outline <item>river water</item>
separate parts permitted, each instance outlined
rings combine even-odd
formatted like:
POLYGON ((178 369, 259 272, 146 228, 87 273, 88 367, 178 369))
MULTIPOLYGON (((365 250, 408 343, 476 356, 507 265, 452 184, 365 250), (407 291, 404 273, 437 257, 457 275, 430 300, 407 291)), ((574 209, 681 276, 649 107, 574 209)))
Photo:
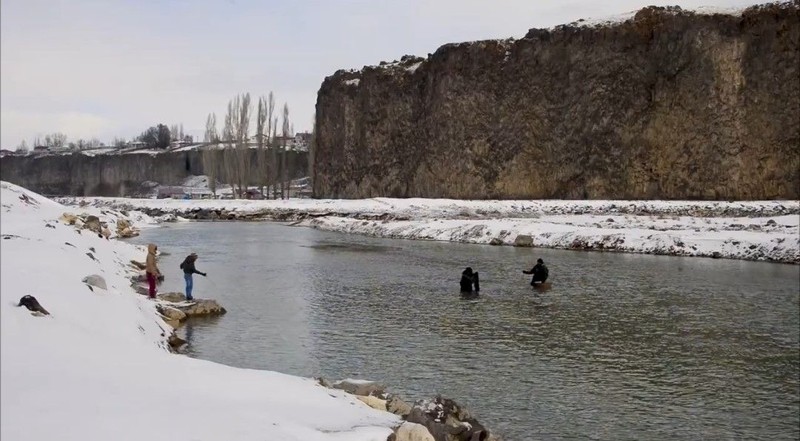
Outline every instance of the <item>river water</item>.
POLYGON ((800 435, 800 266, 695 258, 517 248, 370 238, 264 223, 181 223, 144 231, 137 243, 155 242, 167 254, 159 263, 166 279, 161 292, 184 290, 179 263, 188 252, 198 252, 197 268, 209 277, 195 276, 195 297, 218 299, 229 311, 221 318, 192 322, 180 330, 189 343, 189 355, 235 366, 334 379, 356 377, 381 381, 410 401, 439 393, 469 406, 480 420, 509 440, 548 439, 748 439, 759 440, 798 439, 800 435), (522 270, 531 267, 539 256, 549 265, 552 288, 545 292, 532 291, 522 270), (463 298, 457 290, 461 272, 467 265, 480 272, 482 290, 478 298, 463 298))

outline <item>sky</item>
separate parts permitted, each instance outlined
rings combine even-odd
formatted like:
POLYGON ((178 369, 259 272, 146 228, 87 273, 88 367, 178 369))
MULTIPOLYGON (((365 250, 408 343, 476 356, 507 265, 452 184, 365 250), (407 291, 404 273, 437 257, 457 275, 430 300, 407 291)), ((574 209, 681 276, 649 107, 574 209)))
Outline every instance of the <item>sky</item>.
POLYGON ((758 2, 737 0, 538 0, 261 0, 1 0, 0 11, 0 147, 13 150, 24 139, 30 144, 36 136, 62 131, 71 140, 96 137, 109 144, 115 136, 130 139, 156 123, 183 124, 186 132, 202 139, 207 115, 213 111, 221 121, 227 102, 237 94, 247 92, 255 97, 274 92, 278 107, 287 102, 295 132, 312 129, 316 94, 324 78, 339 69, 350 69, 395 60, 406 54, 425 56, 445 43, 524 36, 530 28, 546 28, 580 19, 601 18, 634 11, 648 5, 678 5, 689 9, 703 6, 742 8, 758 2))

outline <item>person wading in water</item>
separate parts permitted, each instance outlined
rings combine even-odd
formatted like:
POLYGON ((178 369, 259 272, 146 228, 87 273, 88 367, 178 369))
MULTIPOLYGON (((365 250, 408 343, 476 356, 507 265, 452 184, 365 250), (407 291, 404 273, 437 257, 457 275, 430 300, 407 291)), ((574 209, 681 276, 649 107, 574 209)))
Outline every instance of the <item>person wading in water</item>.
POLYGON ((535 287, 536 286, 544 283, 547 279, 549 275, 549 270, 544 264, 543 259, 539 258, 536 265, 529 271, 523 270, 523 274, 532 274, 533 276, 531 280, 530 285, 535 287))

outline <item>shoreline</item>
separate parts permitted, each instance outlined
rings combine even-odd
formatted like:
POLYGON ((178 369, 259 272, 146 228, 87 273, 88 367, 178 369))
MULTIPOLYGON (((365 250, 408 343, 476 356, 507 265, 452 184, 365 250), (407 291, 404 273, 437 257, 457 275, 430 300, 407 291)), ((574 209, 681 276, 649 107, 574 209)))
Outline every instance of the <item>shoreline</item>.
POLYGON ((463 243, 573 250, 604 251, 689 257, 721 258, 791 264, 800 264, 800 201, 754 201, 732 202, 705 201, 466 201, 442 199, 395 199, 381 198, 358 200, 193 200, 102 198, 68 198, 57 199, 65 204, 122 210, 138 210, 161 220, 260 221, 279 221, 329 231, 385 238, 458 242, 463 243))
POLYGON ((132 261, 144 260, 146 248, 114 239, 127 237, 121 233, 156 224, 147 214, 89 207, 71 208, 12 184, 2 182, 2 281, 0 316, 2 345, 1 438, 23 440, 146 439, 249 440, 253 439, 386 441, 403 433, 431 434, 486 435, 489 431, 475 420, 457 416, 446 424, 433 418, 443 407, 460 412, 454 402, 438 397, 409 404, 369 380, 344 380, 334 383, 321 379, 292 376, 272 371, 238 368, 174 353, 171 347, 176 322, 161 314, 170 301, 153 301, 137 293, 131 282, 141 272, 132 261), (177 421, 193 421, 188 426, 177 421))

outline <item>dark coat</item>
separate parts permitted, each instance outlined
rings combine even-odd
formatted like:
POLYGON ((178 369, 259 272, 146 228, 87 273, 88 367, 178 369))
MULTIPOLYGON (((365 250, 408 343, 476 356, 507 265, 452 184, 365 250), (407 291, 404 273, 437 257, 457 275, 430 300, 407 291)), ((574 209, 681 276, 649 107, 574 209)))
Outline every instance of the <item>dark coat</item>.
POLYGON ((546 265, 542 263, 538 263, 529 271, 523 271, 523 273, 528 274, 532 274, 533 276, 531 281, 531 285, 537 282, 545 282, 549 275, 549 271, 546 265))
POLYGON ((198 257, 191 255, 186 257, 186 259, 180 264, 180 268, 183 270, 184 274, 199 274, 204 275, 206 274, 197 270, 195 266, 195 262, 198 257))
POLYGON ((475 291, 479 291, 479 282, 478 273, 471 270, 471 268, 468 268, 463 271, 460 283, 461 291, 464 292, 473 292, 473 284, 475 289, 475 291))

